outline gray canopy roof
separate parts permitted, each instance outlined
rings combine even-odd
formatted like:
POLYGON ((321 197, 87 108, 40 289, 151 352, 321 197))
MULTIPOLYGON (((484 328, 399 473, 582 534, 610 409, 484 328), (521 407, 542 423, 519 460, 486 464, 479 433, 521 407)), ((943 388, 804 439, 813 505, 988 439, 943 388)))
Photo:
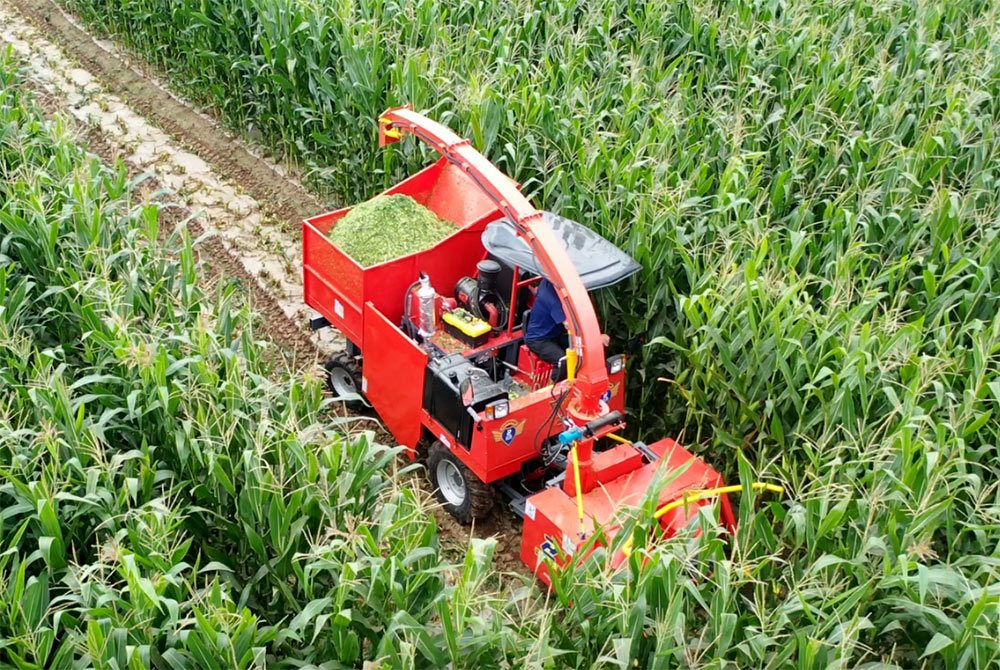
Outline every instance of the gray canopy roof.
MULTIPOLYGON (((641 268, 640 264, 623 251, 597 233, 574 221, 550 212, 543 212, 544 221, 552 228, 556 235, 564 244, 571 260, 588 290, 599 289, 616 283, 636 273, 641 268)), ((549 278, 525 240, 518 236, 513 223, 505 218, 489 224, 482 234, 482 241, 485 247, 492 255, 511 266, 517 266, 536 274, 549 278)))

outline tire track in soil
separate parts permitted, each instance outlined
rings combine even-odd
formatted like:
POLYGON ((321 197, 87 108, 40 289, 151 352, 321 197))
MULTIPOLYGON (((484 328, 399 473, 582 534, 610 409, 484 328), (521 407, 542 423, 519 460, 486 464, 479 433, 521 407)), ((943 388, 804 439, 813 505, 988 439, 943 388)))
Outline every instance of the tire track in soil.
POLYGON ((295 231, 304 218, 326 211, 324 205, 308 190, 273 167, 260 157, 254 155, 241 143, 228 137, 224 129, 179 100, 114 54, 101 47, 88 32, 82 29, 52 0, 5 0, 31 21, 39 31, 100 80, 107 91, 128 100, 128 104, 211 164, 230 181, 237 183, 257 200, 268 204, 276 215, 287 221, 295 231))
MULTIPOLYGON (((224 129, 188 106, 99 44, 51 0, 1 0, 14 7, 33 24, 35 28, 94 76, 108 92, 128 100, 128 105, 171 135, 176 141, 210 164, 211 168, 242 188, 266 209, 285 222, 284 235, 295 245, 299 223, 305 218, 327 210, 317 198, 298 183, 253 154, 237 140, 229 137, 224 129)), ((249 288, 254 308, 262 314, 261 322, 270 340, 294 353, 294 368, 303 369, 303 362, 317 360, 316 345, 302 331, 301 325, 291 321, 277 298, 264 287, 217 237, 210 237, 199 244, 199 255, 209 262, 210 281, 216 281, 221 277, 238 278, 249 288)), ((500 572, 530 574, 519 558, 521 522, 501 503, 494 512, 471 528, 463 526, 436 505, 433 510, 441 532, 442 544, 447 554, 458 558, 466 552, 468 537, 496 537, 498 544, 493 566, 500 572)), ((92 151, 110 165, 126 153, 97 128, 83 130, 92 151)), ((204 226, 189 218, 191 213, 175 196, 165 201, 172 206, 164 209, 165 224, 169 226, 186 225, 196 238, 205 232, 204 226)), ((53 114, 62 111, 58 100, 43 90, 37 89, 47 112, 53 114)), ((422 489, 427 499, 434 499, 424 476, 412 476, 410 483, 422 489)), ((393 438, 380 426, 376 438, 383 443, 393 443, 393 438)), ((162 185, 155 179, 147 182, 149 193, 162 185)), ((131 176, 136 177, 142 172, 126 162, 131 176)))

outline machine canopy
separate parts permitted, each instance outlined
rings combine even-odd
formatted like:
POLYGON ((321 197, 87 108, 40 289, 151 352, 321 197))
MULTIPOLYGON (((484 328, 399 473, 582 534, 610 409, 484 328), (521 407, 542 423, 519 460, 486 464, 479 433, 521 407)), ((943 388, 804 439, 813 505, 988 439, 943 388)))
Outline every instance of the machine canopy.
MULTIPOLYGON (((543 212, 543 219, 552 229, 565 246, 569 256, 587 289, 593 290, 612 285, 636 273, 641 268, 640 264, 623 251, 597 233, 574 221, 550 212, 543 212)), ((530 272, 549 278, 525 239, 519 237, 513 223, 505 218, 489 224, 482 234, 482 241, 487 251, 506 264, 519 267, 530 272)))

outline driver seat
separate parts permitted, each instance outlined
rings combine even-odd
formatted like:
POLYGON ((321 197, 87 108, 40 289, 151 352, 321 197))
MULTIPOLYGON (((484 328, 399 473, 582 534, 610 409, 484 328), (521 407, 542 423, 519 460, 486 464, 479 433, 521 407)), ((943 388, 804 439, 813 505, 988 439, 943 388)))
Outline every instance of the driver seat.
MULTIPOLYGON (((550 384, 555 366, 543 360, 536 354, 522 341, 520 346, 517 367, 529 375, 533 392, 550 384)), ((531 309, 526 309, 523 315, 521 327, 522 333, 526 332, 531 309)))

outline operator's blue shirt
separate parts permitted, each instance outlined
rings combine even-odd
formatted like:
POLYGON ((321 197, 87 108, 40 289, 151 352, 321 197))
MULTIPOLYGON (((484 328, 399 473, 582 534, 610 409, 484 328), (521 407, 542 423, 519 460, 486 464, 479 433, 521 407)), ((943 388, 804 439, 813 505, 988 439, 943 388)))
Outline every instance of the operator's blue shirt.
POLYGON ((563 308, 553 284, 544 278, 539 285, 535 301, 530 313, 525 335, 525 341, 556 339, 561 336, 565 331, 564 323, 566 318, 563 308))

